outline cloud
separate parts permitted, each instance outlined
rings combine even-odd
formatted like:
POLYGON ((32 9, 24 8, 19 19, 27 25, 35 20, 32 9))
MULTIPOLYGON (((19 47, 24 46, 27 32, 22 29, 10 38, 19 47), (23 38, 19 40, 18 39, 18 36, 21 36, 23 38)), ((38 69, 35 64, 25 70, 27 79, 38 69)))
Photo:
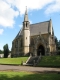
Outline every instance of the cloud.
POLYGON ((55 0, 53 3, 48 6, 45 12, 45 14, 50 14, 55 12, 59 12, 60 10, 60 0, 55 0))
POLYGON ((10 6, 12 5, 7 4, 5 1, 1 0, 0 1, 0 26, 9 27, 13 27, 14 23, 15 25, 14 17, 17 17, 18 15, 18 11, 16 11, 10 6))
POLYGON ((4 0, 9 4, 10 4, 14 6, 19 10, 21 16, 21 14, 24 14, 25 10, 26 5, 28 9, 28 11, 31 10, 38 9, 36 10, 41 9, 48 4, 52 3, 52 2, 56 0, 4 0))
POLYGON ((34 10, 39 10, 45 8, 45 13, 48 14, 55 12, 56 12, 60 11, 60 6, 59 8, 60 2, 60 0, 0 0, 0 26, 7 27, 11 27, 12 28, 15 23, 15 17, 17 17, 20 13, 20 17, 23 13, 24 14, 26 6, 27 6, 28 12, 34 10))
POLYGON ((2 29, 0 29, 0 35, 2 35, 4 30, 2 29))

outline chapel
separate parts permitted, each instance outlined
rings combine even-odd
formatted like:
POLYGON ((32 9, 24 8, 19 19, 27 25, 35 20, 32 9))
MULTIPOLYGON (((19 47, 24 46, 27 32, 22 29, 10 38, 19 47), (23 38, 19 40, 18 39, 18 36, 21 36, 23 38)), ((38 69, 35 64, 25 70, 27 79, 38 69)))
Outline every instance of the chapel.
POLYGON ((26 9, 23 22, 23 25, 21 29, 18 33, 14 40, 12 42, 12 54, 10 54, 14 57, 15 55, 16 57, 19 56, 25 56, 30 55, 30 54, 34 56, 38 56, 43 55, 43 56, 48 55, 54 55, 56 51, 56 47, 54 35, 54 31, 52 23, 52 20, 51 19, 47 21, 37 23, 33 24, 30 24, 28 17, 27 9, 26 9))

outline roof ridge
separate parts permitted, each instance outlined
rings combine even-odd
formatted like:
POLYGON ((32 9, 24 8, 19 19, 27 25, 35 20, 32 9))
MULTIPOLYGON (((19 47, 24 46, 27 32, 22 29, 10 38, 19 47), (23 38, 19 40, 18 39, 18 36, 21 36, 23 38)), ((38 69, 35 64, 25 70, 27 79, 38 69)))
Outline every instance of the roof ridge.
POLYGON ((29 25, 33 25, 43 23, 51 21, 49 19, 48 21, 40 22, 32 24, 29 25))

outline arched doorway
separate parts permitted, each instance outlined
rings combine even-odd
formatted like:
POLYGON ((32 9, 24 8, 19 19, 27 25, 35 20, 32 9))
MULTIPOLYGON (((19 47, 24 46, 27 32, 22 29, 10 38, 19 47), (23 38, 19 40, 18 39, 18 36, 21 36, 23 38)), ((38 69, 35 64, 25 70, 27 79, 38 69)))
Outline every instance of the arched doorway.
POLYGON ((43 45, 40 45, 37 50, 37 56, 40 56, 40 54, 43 55, 45 55, 45 49, 43 45))

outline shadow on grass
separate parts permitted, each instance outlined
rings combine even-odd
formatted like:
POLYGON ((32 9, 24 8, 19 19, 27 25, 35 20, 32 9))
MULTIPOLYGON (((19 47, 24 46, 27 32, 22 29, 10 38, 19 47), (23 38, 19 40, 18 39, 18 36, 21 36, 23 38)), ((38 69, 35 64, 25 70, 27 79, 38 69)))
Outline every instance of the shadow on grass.
POLYGON ((39 67, 56 67, 60 68, 60 56, 43 56, 39 63, 38 64, 39 67))
MULTIPOLYGON (((22 77, 20 74, 19 75, 16 74, 16 75, 9 75, 9 76, 7 74, 0 74, 0 80, 60 80, 60 74, 57 74, 57 73, 48 73, 48 74, 47 73, 45 74, 45 73, 41 73, 41 74, 40 73, 39 74, 36 73, 36 74, 27 74, 27 75, 23 75, 22 77)), ((19 73, 19 72, 18 72, 19 73)))

